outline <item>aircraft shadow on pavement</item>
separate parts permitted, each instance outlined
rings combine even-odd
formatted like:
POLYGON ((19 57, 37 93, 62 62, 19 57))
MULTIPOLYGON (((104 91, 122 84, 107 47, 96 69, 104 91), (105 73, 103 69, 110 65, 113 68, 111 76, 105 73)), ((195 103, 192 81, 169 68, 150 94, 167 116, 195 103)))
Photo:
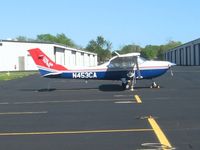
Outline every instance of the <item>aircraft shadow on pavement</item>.
POLYGON ((71 88, 59 89, 61 88, 57 89, 56 88, 44 89, 40 89, 36 91, 40 92, 45 92, 58 91, 73 91, 86 90, 95 90, 99 88, 88 88, 84 87, 86 88, 71 88))
MULTIPOLYGON (((113 84, 105 84, 100 86, 99 85, 99 90, 102 91, 124 91, 127 89, 124 89, 121 85, 113 84)), ((133 88, 137 90, 142 89, 150 89, 150 86, 137 86, 135 87, 133 88)))
MULTIPOLYGON (((73 91, 88 90, 98 90, 107 92, 111 91, 109 92, 116 91, 125 91, 125 90, 121 85, 117 84, 103 84, 96 88, 94 87, 82 87, 78 88, 80 87, 70 88, 46 88, 36 89, 38 88, 32 89, 20 89, 20 91, 33 92, 46 92, 61 91, 73 91)), ((138 87, 134 87, 134 89, 150 89, 150 87, 148 86, 136 86, 138 87)))
POLYGON ((44 88, 42 89, 20 89, 20 91, 29 92, 48 92, 57 90, 58 89, 52 88, 47 89, 49 88, 44 88))
POLYGON ((78 90, 76 91, 83 90, 93 90, 108 91, 124 91, 123 87, 121 85, 115 84, 105 84, 95 87, 82 87, 66 88, 46 88, 36 89, 38 88, 30 89, 20 89, 20 91, 33 92, 46 92, 61 91, 74 91, 78 90))
POLYGON ((31 92, 29 91, 38 92, 46 92, 61 91, 69 91, 84 90, 94 90, 99 88, 64 88, 66 89, 62 88, 64 89, 58 88, 42 88, 40 89, 19 89, 22 91, 27 91, 31 92))
POLYGON ((124 91, 125 90, 121 85, 117 84, 102 84, 104 85, 100 85, 99 88, 100 91, 124 91))

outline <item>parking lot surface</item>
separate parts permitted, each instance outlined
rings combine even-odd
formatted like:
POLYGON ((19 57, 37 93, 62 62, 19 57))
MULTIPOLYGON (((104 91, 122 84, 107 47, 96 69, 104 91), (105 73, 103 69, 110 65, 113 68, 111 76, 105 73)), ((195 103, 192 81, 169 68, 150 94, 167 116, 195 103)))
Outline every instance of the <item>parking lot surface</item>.
POLYGON ((150 89, 151 80, 138 80, 134 91, 123 90, 120 85, 121 83, 117 81, 98 81, 92 80, 87 83, 83 80, 46 79, 36 75, 10 81, 0 81, 0 149, 11 150, 53 150, 57 149, 62 150, 80 150, 85 149, 90 150, 129 150, 152 149, 178 149, 183 150, 200 149, 200 71, 200 67, 175 67, 173 77, 168 73, 161 77, 154 80, 161 85, 161 89, 150 89))

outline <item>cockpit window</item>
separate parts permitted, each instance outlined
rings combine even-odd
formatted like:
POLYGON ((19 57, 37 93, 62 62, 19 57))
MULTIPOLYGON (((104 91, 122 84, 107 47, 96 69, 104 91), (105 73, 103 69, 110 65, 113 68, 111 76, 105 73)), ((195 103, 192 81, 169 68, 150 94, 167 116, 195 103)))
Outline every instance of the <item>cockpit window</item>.
POLYGON ((145 62, 146 60, 146 59, 142 57, 138 57, 138 64, 141 64, 145 62))
POLYGON ((140 64, 141 64, 145 62, 146 61, 145 59, 141 57, 137 57, 137 58, 135 56, 133 57, 117 57, 110 61, 109 66, 107 67, 112 68, 126 68, 133 67, 136 62, 136 59, 137 59, 139 65, 140 64))
POLYGON ((115 59, 111 60, 109 66, 107 67, 112 68, 124 68, 133 67, 134 65, 134 58, 132 57, 116 57, 115 59))

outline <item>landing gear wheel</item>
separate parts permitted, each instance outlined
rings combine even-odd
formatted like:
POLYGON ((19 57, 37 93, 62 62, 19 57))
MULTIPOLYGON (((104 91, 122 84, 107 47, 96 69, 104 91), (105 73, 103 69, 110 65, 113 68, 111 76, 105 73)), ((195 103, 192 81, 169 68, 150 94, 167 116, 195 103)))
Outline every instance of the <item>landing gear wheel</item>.
POLYGON ((122 86, 124 90, 130 89, 130 85, 127 83, 122 83, 122 86))
POLYGON ((154 82, 153 82, 151 86, 149 87, 152 88, 160 88, 160 86, 154 82))
POLYGON ((128 90, 132 88, 131 82, 129 81, 125 83, 122 82, 122 86, 124 90, 128 90))
POLYGON ((127 83, 122 83, 122 86, 125 91, 127 87, 127 83))
POLYGON ((126 90, 130 89, 130 85, 128 84, 127 83, 125 88, 128 89, 126 90))
POLYGON ((130 80, 130 90, 133 91, 134 91, 135 80, 134 82, 134 80, 130 80))

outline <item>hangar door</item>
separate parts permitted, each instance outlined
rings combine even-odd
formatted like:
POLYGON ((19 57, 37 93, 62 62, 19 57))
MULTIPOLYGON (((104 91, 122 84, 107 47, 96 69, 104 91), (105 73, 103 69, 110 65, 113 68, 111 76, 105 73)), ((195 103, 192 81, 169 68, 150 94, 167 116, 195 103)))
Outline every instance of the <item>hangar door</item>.
POLYGON ((24 56, 19 56, 18 59, 19 71, 21 71, 25 70, 25 60, 24 56))
POLYGON ((62 48, 56 47, 54 47, 55 61, 56 63, 61 65, 65 65, 65 52, 63 51, 66 51, 62 48))
POLYGON ((73 66, 76 66, 76 52, 75 51, 71 51, 71 57, 70 62, 72 63, 69 63, 73 66))

